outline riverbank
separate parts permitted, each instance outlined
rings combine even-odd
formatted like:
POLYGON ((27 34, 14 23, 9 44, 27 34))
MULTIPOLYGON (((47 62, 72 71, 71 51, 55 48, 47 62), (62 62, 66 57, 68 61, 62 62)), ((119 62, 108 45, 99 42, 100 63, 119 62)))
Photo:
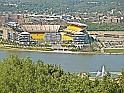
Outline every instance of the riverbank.
POLYGON ((57 50, 53 50, 49 48, 45 48, 35 47, 26 47, 18 46, 20 47, 14 46, 14 48, 12 44, 12 46, 0 45, 0 50, 4 50, 15 51, 22 51, 37 52, 48 53, 52 53, 67 54, 73 54, 82 55, 80 54, 89 55, 124 55, 124 49, 113 49, 115 50, 111 49, 104 49, 104 52, 100 53, 102 52, 87 52, 75 51, 71 51, 65 50, 67 51, 57 50))
POLYGON ((104 51, 106 54, 124 54, 124 48, 105 48, 104 51))
POLYGON ((0 50, 4 50, 15 51, 25 51, 32 52, 36 52, 49 53, 54 53, 67 54, 81 54, 94 55, 97 53, 93 52, 77 52, 69 51, 65 51, 57 50, 49 51, 35 50, 24 49, 14 48, 0 48, 0 50))
POLYGON ((54 50, 49 47, 45 47, 43 48, 39 47, 25 46, 18 46, 14 45, 16 46, 12 45, 0 45, 0 50, 4 50, 15 51, 23 51, 36 52, 49 53, 53 53, 66 54, 78 54, 76 55, 81 54, 90 55, 94 55, 98 53, 92 52, 83 52, 77 51, 73 51, 65 50, 67 51, 59 50, 54 50))
POLYGON ((107 53, 93 52, 81 52, 67 51, 56 50, 50 51, 36 50, 30 49, 16 48, 4 47, 0 47, 0 50, 4 50, 15 51, 21 51, 34 52, 48 53, 53 53, 66 54, 72 54, 81 55, 81 54, 88 55, 124 55, 124 53, 108 53, 107 51, 107 53))

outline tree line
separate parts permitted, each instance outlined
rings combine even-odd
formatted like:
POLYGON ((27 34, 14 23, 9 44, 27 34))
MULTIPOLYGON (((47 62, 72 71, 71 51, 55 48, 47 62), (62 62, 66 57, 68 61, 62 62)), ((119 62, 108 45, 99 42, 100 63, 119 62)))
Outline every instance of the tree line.
POLYGON ((124 23, 88 23, 90 22, 86 23, 88 26, 88 30, 90 31, 94 31, 92 30, 97 31, 124 31, 124 23))
POLYGON ((0 5, 0 10, 1 12, 10 11, 22 11, 26 10, 34 12, 38 12, 42 11, 43 12, 47 12, 51 13, 51 12, 55 13, 59 13, 64 12, 62 13, 71 12, 93 12, 91 11, 98 12, 105 12, 113 10, 111 9, 123 11, 124 5, 124 4, 123 0, 93 0, 95 1, 89 0, 9 0, 9 3, 8 0, 2 1, 4 0, 0 0, 1 6, 0 5), (7 5, 3 5, 7 3, 7 4, 12 3, 18 4, 16 5, 18 6, 7 5))

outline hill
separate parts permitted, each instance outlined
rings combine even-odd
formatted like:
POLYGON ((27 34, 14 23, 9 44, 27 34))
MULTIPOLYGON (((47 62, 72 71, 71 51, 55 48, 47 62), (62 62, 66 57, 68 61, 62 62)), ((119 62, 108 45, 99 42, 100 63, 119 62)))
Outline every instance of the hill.
POLYGON ((0 0, 1 5, 0 8, 1 10, 0 11, 14 11, 18 10, 23 11, 23 10, 36 11, 40 11, 57 12, 83 12, 87 11, 89 12, 93 11, 102 12, 108 11, 113 9, 115 10, 119 10, 123 11, 124 7, 124 1, 122 0, 4 0, 6 1, 0 0), (7 6, 3 6, 4 3, 14 3, 18 5, 16 6, 11 6, 8 8, 7 6))

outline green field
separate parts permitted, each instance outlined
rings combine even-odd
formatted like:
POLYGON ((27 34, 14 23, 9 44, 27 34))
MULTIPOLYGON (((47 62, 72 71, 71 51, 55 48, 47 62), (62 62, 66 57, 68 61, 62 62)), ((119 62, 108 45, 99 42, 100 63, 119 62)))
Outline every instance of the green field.
POLYGON ((124 49, 104 49, 104 52, 107 53, 123 53, 124 55, 124 49))

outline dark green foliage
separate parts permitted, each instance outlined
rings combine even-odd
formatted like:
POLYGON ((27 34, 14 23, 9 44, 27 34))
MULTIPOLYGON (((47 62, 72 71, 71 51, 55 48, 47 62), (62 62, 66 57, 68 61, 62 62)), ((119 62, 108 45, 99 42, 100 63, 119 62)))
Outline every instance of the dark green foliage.
POLYGON ((33 62, 32 61, 30 58, 25 58, 23 59, 16 56, 9 56, 11 57, 7 58, 0 62, 0 93, 122 93, 124 92, 123 87, 124 89, 124 75, 122 71, 122 76, 123 77, 119 78, 119 83, 113 79, 112 79, 108 76, 105 77, 101 80, 96 79, 95 81, 91 81, 88 76, 86 76, 82 78, 81 77, 76 75, 77 74, 66 73, 58 66, 55 65, 45 64, 41 61, 33 62))
POLYGON ((88 30, 97 31, 124 31, 124 23, 114 23, 108 24, 110 23, 106 24, 108 23, 86 23, 88 26, 88 30))
POLYGON ((123 0, 0 0, 1 5, 0 7, 0 11, 23 11, 25 10, 37 12, 47 12, 51 13, 52 12, 56 13, 69 12, 92 12, 90 11, 104 12, 109 11, 113 9, 115 10, 119 10, 123 11, 124 7, 124 3, 123 0), (10 6, 4 5, 3 4, 5 3, 15 3, 19 6, 15 6, 9 5, 10 6))

